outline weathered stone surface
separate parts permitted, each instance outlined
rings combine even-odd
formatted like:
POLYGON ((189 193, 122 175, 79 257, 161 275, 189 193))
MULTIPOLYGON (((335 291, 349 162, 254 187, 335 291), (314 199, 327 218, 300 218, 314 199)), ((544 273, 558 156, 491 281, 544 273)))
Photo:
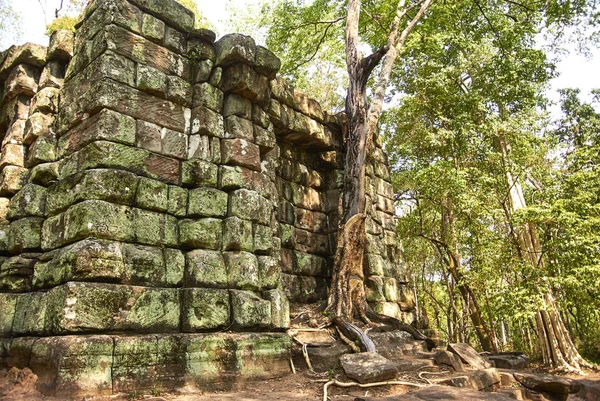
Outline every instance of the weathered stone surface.
POLYGON ((193 29, 194 21, 194 13, 184 6, 175 1, 167 0, 169 1, 161 0, 131 0, 131 2, 141 8, 141 9, 151 13, 157 16, 175 27, 184 31, 190 31, 193 29))
POLYGON ((247 290, 258 290, 262 288, 258 260, 254 254, 242 251, 237 252, 224 252, 223 254, 227 270, 227 274, 230 288, 233 288, 247 290))
POLYGON ((465 370, 464 366, 460 358, 455 354, 448 351, 442 350, 444 351, 439 351, 435 354, 434 359, 435 363, 439 365, 445 365, 451 367, 454 371, 459 372, 464 372, 465 370))
POLYGON ((191 332, 212 329, 229 326, 230 318, 230 313, 229 292, 226 290, 212 289, 183 289, 182 324, 183 331, 187 332, 191 332))
POLYGON ((228 198, 228 194, 213 188, 200 188, 196 189, 191 189, 189 192, 188 217, 223 217, 227 214, 228 198))
POLYGON ((307 349, 314 371, 320 373, 328 372, 336 369, 340 367, 340 357, 351 352, 350 348, 344 344, 336 343, 332 345, 324 347, 316 347, 308 346, 307 349))
POLYGON ((445 386, 434 385, 413 391, 407 394, 393 396, 381 398, 363 397, 357 397, 354 401, 432 401, 436 400, 445 401, 462 401, 466 400, 473 401, 508 401, 515 400, 507 395, 495 393, 481 392, 476 390, 445 386))
POLYGON ((45 65, 46 55, 46 48, 43 46, 31 43, 27 43, 20 46, 13 46, 6 50, 5 56, 2 61, 2 65, 0 67, 0 79, 4 80, 8 75, 14 66, 23 63, 38 67, 42 67, 45 65))
POLYGON ((173 247, 178 245, 177 230, 177 220, 172 216, 145 210, 112 204, 103 201, 91 200, 76 204, 64 212, 45 221, 42 230, 42 249, 49 250, 89 237, 129 242, 136 242, 141 244, 173 247), (156 230, 148 230, 148 227, 156 227, 156 230))
POLYGON ((160 43, 164 39, 165 35, 165 23, 162 21, 148 14, 144 14, 142 22, 142 35, 152 40, 160 43))
POLYGON ((348 377, 361 383, 380 382, 392 379, 396 376, 397 370, 393 363, 377 353, 364 352, 356 354, 347 354, 340 357, 340 362, 345 373, 348 377))
POLYGON ((154 211, 163 212, 168 209, 168 194, 169 188, 166 184, 159 181, 144 178, 140 178, 137 188, 136 197, 136 206, 140 208, 154 211))
POLYGON ((10 220, 26 217, 44 217, 45 215, 47 195, 47 189, 41 186, 33 184, 27 184, 12 198, 8 209, 6 217, 10 220))
POLYGON ((186 254, 186 268, 185 281, 187 287, 192 287, 227 288, 229 281, 225 262, 222 253, 218 251, 202 250, 194 250, 186 254))
POLYGON ((139 120, 137 122, 137 139, 136 144, 140 147, 156 153, 174 157, 180 159, 184 159, 187 154, 187 135, 183 133, 170 130, 166 128, 139 120))
POLYGON ((254 131, 252 121, 233 115, 226 118, 225 123, 225 138, 239 138, 243 139, 247 141, 253 141, 254 138, 253 133, 254 131))
POLYGON ((197 158, 202 160, 211 162, 219 165, 221 161, 221 148, 220 139, 218 138, 207 135, 190 135, 188 142, 188 159, 193 159, 197 158))
POLYGON ((265 198, 259 195, 257 192, 244 189, 240 189, 230 193, 229 206, 229 215, 238 217, 242 219, 254 221, 263 224, 269 224, 270 222, 272 211, 272 204, 265 198))
POLYGON ((10 225, 10 229, 8 235, 8 249, 11 253, 16 254, 21 253, 26 250, 36 250, 41 248, 42 225, 44 221, 44 218, 34 217, 28 217, 13 221, 10 225))
POLYGON ((224 105, 223 116, 226 118, 233 115, 244 118, 250 120, 252 115, 252 104, 251 100, 234 93, 230 94, 227 94, 225 98, 224 105))
POLYGON ((256 70, 261 74, 266 76, 270 80, 274 79, 277 73, 281 67, 281 61, 269 50, 261 46, 256 46, 255 65, 256 70))
POLYGON ((48 310, 51 315, 48 328, 54 334, 95 332, 100 330, 111 331, 117 330, 139 332, 170 332, 175 331, 179 328, 180 314, 180 292, 176 289, 157 289, 109 284, 93 283, 68 283, 54 289, 49 293, 48 310))
POLYGON ((493 363, 496 368, 516 370, 523 370, 528 367, 529 363, 529 358, 525 354, 517 352, 505 352, 507 353, 491 354, 484 358, 493 363))
POLYGON ((193 186, 216 187, 218 182, 218 168, 216 164, 200 159, 194 159, 182 163, 182 184, 189 186, 193 186))
POLYGON ((287 298, 284 293, 280 290, 274 289, 276 290, 265 291, 263 294, 263 298, 271 302, 272 328, 279 329, 285 329, 289 328, 290 324, 290 307, 289 302, 287 298))
POLYGON ((222 142, 222 163, 231 165, 235 165, 249 168, 255 170, 260 171, 260 151, 258 146, 241 138, 234 139, 224 139, 222 142))
POLYGON ((209 249, 218 250, 221 248, 222 238, 222 223, 220 219, 210 218, 193 220, 188 219, 179 221, 180 243, 181 245, 189 248, 202 249, 209 249))
POLYGON ((266 328, 271 325, 271 302, 262 299, 252 292, 244 291, 230 290, 231 297, 232 317, 232 324, 239 329, 244 328, 261 328, 259 327, 266 328))
POLYGON ((224 129, 223 118, 224 116, 206 107, 200 106, 201 107, 194 108, 191 113, 192 118, 191 127, 191 134, 200 134, 214 136, 220 138, 224 138, 224 129))
POLYGON ((113 360, 113 339, 109 336, 88 336, 84 337, 66 336, 64 337, 49 337, 36 340, 31 349, 30 367, 38 374, 37 388, 43 393, 68 398, 75 396, 84 396, 92 393, 107 395, 112 393, 111 369, 113 360))
POLYGON ((223 250, 228 251, 247 251, 251 252, 254 250, 253 231, 253 225, 251 221, 241 219, 234 216, 226 218, 223 222, 223 250))
POLYGON ((374 333, 369 333, 376 346, 379 353, 388 359, 393 360, 399 356, 415 356, 422 352, 427 351, 427 347, 425 342, 415 340, 409 333, 402 331, 390 331, 392 332, 374 333))
MULTIPOLYGON (((0 315, 0 337, 10 337, 12 333, 13 323, 14 318, 16 309, 16 305, 19 297, 19 295, 15 294, 0 293, 0 309, 2 312, 0 315)), ((0 357, 4 357, 4 355, 0 355, 0 357)))
POLYGON ((269 98, 269 86, 267 77, 258 73, 249 65, 241 63, 237 63, 225 68, 224 67, 222 89, 226 92, 236 93, 254 101, 261 105, 265 105, 269 98))
POLYGON ((69 30, 57 30, 51 35, 47 52, 46 60, 62 60, 69 61, 73 55, 74 39, 74 33, 69 30))
POLYGON ((523 385, 523 386, 533 390, 563 395, 572 394, 578 392, 580 388, 580 386, 578 382, 574 380, 558 376, 519 372, 514 372, 513 375, 517 381, 523 385))
POLYGON ((485 369, 489 367, 489 365, 472 347, 467 344, 463 343, 456 344, 448 344, 448 351, 449 351, 459 356, 462 361, 470 366, 475 369, 485 369))
POLYGON ((214 46, 216 54, 216 66, 225 66, 239 62, 248 63, 250 66, 255 64, 256 46, 254 40, 250 37, 240 34, 229 34, 222 37, 216 42, 214 46))
POLYGON ((178 186, 170 185, 168 191, 168 212, 173 215, 177 217, 184 217, 187 215, 188 203, 188 190, 185 189, 178 186))
POLYGON ((48 295, 45 293, 27 293, 19 296, 16 306, 14 320, 12 329, 12 333, 19 336, 26 335, 30 336, 47 334, 48 330, 46 320, 48 301, 48 295))
POLYGON ((223 92, 219 89, 205 82, 194 85, 193 90, 193 101, 192 106, 195 108, 200 106, 208 108, 218 113, 222 111, 223 107, 224 97, 223 92))

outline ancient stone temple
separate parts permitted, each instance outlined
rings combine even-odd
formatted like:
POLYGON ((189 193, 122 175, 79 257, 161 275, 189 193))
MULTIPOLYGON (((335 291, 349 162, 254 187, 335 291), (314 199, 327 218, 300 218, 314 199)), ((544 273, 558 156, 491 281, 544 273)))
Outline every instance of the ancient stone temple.
MULTIPOLYGON (((97 0, 90 3, 75 34, 60 30, 51 37, 49 48, 30 44, 5 50, 0 57, 2 151, 0 161, 0 363, 5 366, 30 367, 39 377, 39 388, 47 394, 102 394, 156 387, 201 386, 230 379, 270 377, 288 373, 291 342, 288 334, 290 303, 307 303, 325 299, 335 246, 342 173, 343 142, 341 121, 278 77, 279 59, 248 37, 235 34, 216 39, 211 31, 194 29, 194 14, 172 0, 97 0)), ((368 253, 369 299, 378 311, 411 321, 411 298, 395 238, 394 205, 386 158, 378 142, 370 151, 368 171, 368 253)))

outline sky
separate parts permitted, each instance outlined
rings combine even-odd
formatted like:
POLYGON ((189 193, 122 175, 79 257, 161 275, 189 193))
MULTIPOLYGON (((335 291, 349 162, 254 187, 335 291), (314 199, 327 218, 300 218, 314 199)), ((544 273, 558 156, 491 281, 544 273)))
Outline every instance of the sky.
MULTIPOLYGON (((573 52, 569 55, 564 57, 558 64, 559 77, 554 79, 551 83, 551 88, 548 93, 549 98, 554 101, 559 100, 556 90, 570 87, 579 88, 582 94, 586 95, 594 88, 600 88, 600 50, 596 50, 592 59, 588 59, 573 52)), ((47 18, 50 23, 55 9, 60 5, 60 0, 9 0, 16 11, 23 15, 23 33, 20 42, 32 42, 47 45, 48 39, 44 34, 46 22, 40 4, 46 9, 47 18)), ((216 0, 210 1, 200 0, 197 1, 200 12, 212 23, 220 34, 230 33, 225 21, 227 20, 226 6, 229 1, 234 5, 259 2, 262 0, 216 0)), ((553 116, 560 111, 555 107, 552 112, 553 116)))

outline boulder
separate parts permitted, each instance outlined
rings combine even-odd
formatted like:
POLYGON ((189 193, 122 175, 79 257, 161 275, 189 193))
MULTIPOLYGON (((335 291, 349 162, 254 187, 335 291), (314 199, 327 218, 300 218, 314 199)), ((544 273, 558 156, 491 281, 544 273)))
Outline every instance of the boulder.
POLYGON ((394 363, 379 354, 370 352, 363 352, 363 353, 343 355, 340 359, 341 364, 344 371, 348 377, 361 383, 381 382, 394 379, 397 373, 397 369, 394 363))
POLYGON ((495 393, 482 392, 471 389, 467 389, 455 387, 437 386, 430 386, 409 393, 382 398, 360 397, 355 398, 354 401, 463 401, 467 400, 472 401, 513 401, 514 399, 507 395, 495 393))
POLYGON ((516 352, 514 353, 507 353, 491 354, 485 358, 489 361, 493 363, 496 368, 516 370, 522 370, 526 368, 529 364, 529 358, 525 354, 516 352))
POLYGON ((479 369, 485 369, 491 366, 469 345, 465 343, 457 343, 453 344, 448 344, 447 350, 459 356, 461 360, 465 363, 469 364, 472 368, 479 369))
POLYGON ((559 394, 566 395, 578 392, 580 388, 580 384, 576 381, 567 378, 550 375, 527 373, 519 373, 515 372, 513 375, 517 381, 525 387, 535 391, 545 392, 553 394, 559 394))
POLYGON ((351 352, 350 348, 344 344, 336 343, 330 346, 308 346, 307 351, 314 371, 319 373, 331 371, 330 370, 339 368, 340 364, 340 357, 351 352))
POLYGON ((434 360, 437 365, 447 365, 453 369, 457 372, 464 372, 465 368, 460 358, 455 354, 448 351, 443 350, 436 353, 434 357, 434 360))

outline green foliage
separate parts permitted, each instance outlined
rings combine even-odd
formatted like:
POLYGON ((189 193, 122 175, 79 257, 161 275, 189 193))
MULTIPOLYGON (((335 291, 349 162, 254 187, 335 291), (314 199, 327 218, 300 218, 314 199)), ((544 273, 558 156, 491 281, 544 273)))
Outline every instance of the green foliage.
POLYGON ((202 28, 214 30, 214 28, 210 22, 200 13, 196 0, 176 0, 181 4, 190 10, 195 14, 195 28, 202 28))
POLYGON ((55 31, 60 30, 64 30, 75 31, 75 26, 79 21, 79 17, 75 17, 66 15, 60 17, 53 20, 53 22, 47 25, 45 33, 47 36, 51 36, 55 31))
POLYGON ((9 0, 0 0, 0 49, 3 49, 17 41, 22 33, 22 29, 21 18, 12 7, 9 0))

